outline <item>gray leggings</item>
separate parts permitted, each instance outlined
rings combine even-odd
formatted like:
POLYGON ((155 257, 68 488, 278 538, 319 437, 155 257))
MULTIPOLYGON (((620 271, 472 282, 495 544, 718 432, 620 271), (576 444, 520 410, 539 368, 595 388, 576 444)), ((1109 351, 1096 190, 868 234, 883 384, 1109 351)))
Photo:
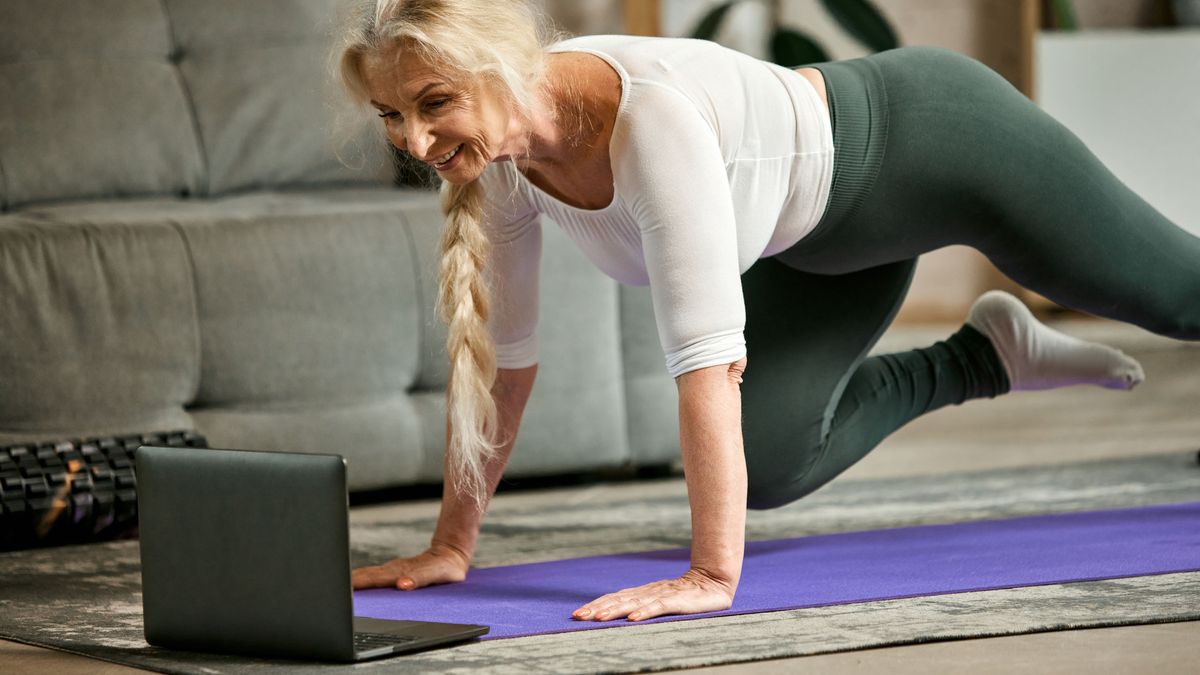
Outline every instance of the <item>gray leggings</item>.
POLYGON ((1113 176, 1080 140, 987 67, 956 52, 926 47, 906 47, 854 60, 814 64, 824 75, 834 126, 835 168, 829 207, 816 229, 791 249, 755 264, 742 278, 747 308, 746 335, 749 363, 742 389, 750 507, 767 508, 789 503, 817 489, 863 457, 885 437, 922 413, 970 399, 1005 394, 1010 383, 989 340, 969 327, 926 349, 864 358, 899 310, 919 254, 956 243, 977 248, 1012 279, 1066 306, 1135 324, 1160 334, 1186 340, 1200 340, 1200 239, 1177 227, 1113 176))

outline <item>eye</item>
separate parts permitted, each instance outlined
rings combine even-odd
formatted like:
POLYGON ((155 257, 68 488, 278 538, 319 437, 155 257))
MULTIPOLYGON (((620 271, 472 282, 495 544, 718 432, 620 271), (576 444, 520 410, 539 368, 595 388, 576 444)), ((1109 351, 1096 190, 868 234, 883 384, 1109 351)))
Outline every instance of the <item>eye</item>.
POLYGON ((426 108, 429 109, 434 110, 442 108, 447 103, 449 99, 443 99, 439 99, 430 101, 426 104, 426 108))
POLYGON ((399 113, 393 111, 391 112, 382 112, 378 114, 378 117, 389 119, 399 119, 399 113))

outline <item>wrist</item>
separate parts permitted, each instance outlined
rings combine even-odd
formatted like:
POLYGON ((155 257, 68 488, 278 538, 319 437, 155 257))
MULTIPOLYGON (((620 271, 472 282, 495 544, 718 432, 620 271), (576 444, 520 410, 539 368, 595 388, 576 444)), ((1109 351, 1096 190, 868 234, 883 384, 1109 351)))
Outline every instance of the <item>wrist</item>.
POLYGON ((725 592, 731 600, 734 596, 738 583, 738 574, 732 574, 703 567, 692 565, 684 577, 693 581, 705 587, 725 592))
POLYGON ((738 585, 744 560, 745 538, 733 535, 705 537, 693 542, 690 558, 690 570, 695 574, 702 576, 714 583, 728 588, 732 592, 738 585))
POLYGON ((450 542, 435 538, 431 543, 429 549, 430 553, 436 556, 444 558, 449 560, 465 571, 469 568, 472 557, 472 552, 469 548, 450 542))

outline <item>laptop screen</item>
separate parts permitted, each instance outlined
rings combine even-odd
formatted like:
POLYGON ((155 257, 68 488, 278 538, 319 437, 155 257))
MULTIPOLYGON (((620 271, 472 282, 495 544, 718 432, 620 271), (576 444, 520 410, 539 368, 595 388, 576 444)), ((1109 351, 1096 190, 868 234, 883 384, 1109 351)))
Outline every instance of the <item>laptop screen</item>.
POLYGON ((143 447, 136 452, 145 634, 151 644, 188 649, 338 658, 352 652, 352 617, 345 461, 339 456, 207 449, 143 447))

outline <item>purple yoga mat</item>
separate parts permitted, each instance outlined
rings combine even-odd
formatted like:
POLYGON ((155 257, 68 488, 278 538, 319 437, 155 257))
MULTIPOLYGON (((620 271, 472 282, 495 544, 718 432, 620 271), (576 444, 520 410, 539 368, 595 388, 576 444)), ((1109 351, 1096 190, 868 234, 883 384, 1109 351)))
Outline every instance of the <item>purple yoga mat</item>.
POLYGON ((682 549, 590 557, 471 570, 465 582, 410 591, 374 589, 354 593, 355 613, 360 616, 490 625, 489 639, 632 625, 655 622, 921 596, 1200 570, 1200 502, 834 534, 747 543, 742 578, 731 610, 630 622, 623 619, 609 622, 577 621, 570 618, 572 610, 606 593, 683 574, 688 568, 689 551, 682 549))

